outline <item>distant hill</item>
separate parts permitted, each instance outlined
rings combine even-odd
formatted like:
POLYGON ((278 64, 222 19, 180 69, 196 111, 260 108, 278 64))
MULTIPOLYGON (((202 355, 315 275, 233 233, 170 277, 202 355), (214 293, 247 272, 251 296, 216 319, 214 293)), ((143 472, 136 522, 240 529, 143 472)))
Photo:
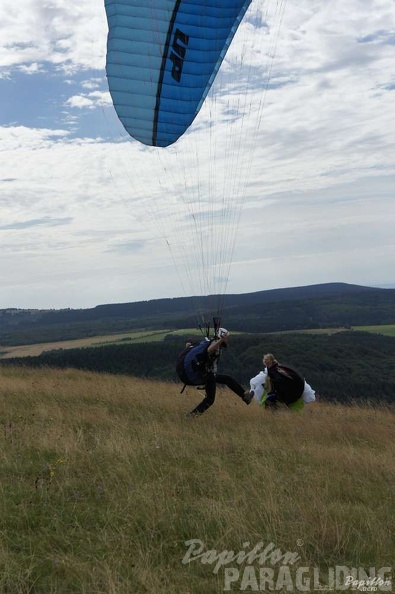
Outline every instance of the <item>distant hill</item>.
MULTIPOLYGON (((270 332, 299 329, 359 325, 388 324, 395 323, 395 289, 381 289, 341 283, 329 283, 317 285, 261 291, 252 293, 225 295, 223 299, 223 324, 241 332, 270 332)), ((13 345, 64 340, 137 329, 158 329, 192 327, 197 326, 196 305, 197 298, 202 310, 209 310, 212 302, 216 301, 215 295, 206 297, 170 298, 129 303, 100 305, 88 309, 30 310, 12 308, 0 310, 0 344, 13 345)))
MULTIPOLYGON (((395 402, 395 338, 360 332, 342 332, 329 336, 318 336, 295 334, 277 335, 276 332, 319 328, 395 324, 395 290, 364 287, 339 283, 327 284, 225 296, 222 323, 232 331, 240 332, 223 359, 223 370, 233 374, 245 383, 259 371, 263 352, 273 352, 283 361, 297 367, 323 398, 339 400, 343 402, 355 399, 395 402)), ((10 309, 0 311, 0 344, 13 345, 81 338, 139 329, 149 330, 196 328, 195 298, 186 298, 164 299, 132 303, 100 305, 90 309, 70 310, 24 310, 10 309)), ((129 345, 115 345, 90 348, 48 351, 37 357, 2 360, 1 365, 16 364, 37 366, 73 367, 113 373, 123 373, 158 379, 175 380, 174 362, 183 342, 184 338, 169 335, 164 342, 129 345)), ((213 297, 198 298, 203 307, 208 306, 213 297)))

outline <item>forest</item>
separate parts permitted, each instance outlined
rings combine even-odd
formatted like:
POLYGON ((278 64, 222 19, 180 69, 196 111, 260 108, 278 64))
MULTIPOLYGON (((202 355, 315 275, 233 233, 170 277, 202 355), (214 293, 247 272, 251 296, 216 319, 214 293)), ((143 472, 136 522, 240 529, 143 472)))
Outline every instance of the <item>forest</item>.
MULTIPOLYGON (((395 403, 395 338, 360 331, 343 331, 332 334, 305 334, 301 333, 281 334, 243 334, 231 336, 229 340, 229 348, 224 351, 220 361, 221 371, 232 375, 247 387, 250 379, 262 369, 262 354, 269 352, 274 353, 279 361, 296 369, 316 391, 322 400, 349 403, 357 401, 376 403, 395 403)), ((185 336, 168 335, 163 342, 156 342, 133 344, 119 344, 96 347, 48 351, 39 356, 0 360, 0 365, 18 365, 38 367, 73 368, 113 374, 125 374, 137 377, 178 382, 175 370, 177 355, 184 348, 185 336)))
MULTIPOLYGON (((381 402, 395 402, 395 337, 352 330, 352 326, 395 324, 395 290, 371 288, 340 283, 326 284, 224 296, 222 325, 231 331, 229 348, 224 352, 220 364, 223 373, 229 373, 245 385, 262 369, 262 354, 272 351, 279 361, 297 369, 324 400, 344 402, 360 401, 381 402), (308 334, 299 331, 309 329, 328 329, 328 333, 308 334)), ((48 350, 37 356, 4 359, 0 360, 1 366, 16 364, 37 367, 73 368, 176 382, 175 365, 178 353, 183 349, 185 337, 181 331, 187 328, 197 328, 194 298, 161 299, 143 302, 101 305, 91 309, 71 310, 0 310, 0 345, 24 345, 83 338, 139 330, 150 332, 165 330, 168 334, 157 342, 141 342, 113 344, 92 347, 48 350)), ((207 309, 215 296, 199 298, 207 309)), ((196 338, 203 337, 196 329, 196 338)))
MULTIPOLYGON (((395 289, 380 289, 340 283, 330 283, 319 285, 271 290, 235 295, 223 296, 222 323, 234 331, 260 333, 307 329, 331 328, 395 323, 395 289)), ((219 303, 216 296, 149 300, 143 302, 100 305, 91 309, 37 310, 21 310, 12 308, 0 311, 0 345, 18 345, 67 340, 142 329, 165 330, 197 327, 196 306, 197 298, 202 311, 209 311, 211 305, 219 303)))

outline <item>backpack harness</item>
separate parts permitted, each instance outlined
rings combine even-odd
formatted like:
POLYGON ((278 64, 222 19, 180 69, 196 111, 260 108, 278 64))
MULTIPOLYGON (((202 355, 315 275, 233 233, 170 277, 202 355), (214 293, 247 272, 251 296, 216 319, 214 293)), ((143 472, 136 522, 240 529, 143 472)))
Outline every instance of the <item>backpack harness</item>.
MULTIPOLYGON (((209 340, 210 325, 206 322, 206 337, 203 341, 190 345, 181 352, 178 357, 176 367, 176 371, 180 379, 184 385, 180 393, 182 394, 187 386, 196 386, 200 389, 204 389, 204 385, 207 378, 209 358, 207 350, 213 340, 209 340)), ((215 337, 220 326, 220 320, 214 317, 214 325, 215 337)))

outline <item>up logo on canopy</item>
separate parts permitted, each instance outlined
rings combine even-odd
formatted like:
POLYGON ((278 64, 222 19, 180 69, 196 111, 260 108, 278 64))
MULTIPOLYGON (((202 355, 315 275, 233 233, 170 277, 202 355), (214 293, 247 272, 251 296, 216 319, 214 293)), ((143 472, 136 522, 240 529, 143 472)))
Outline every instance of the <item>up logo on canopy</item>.
POLYGON ((172 51, 170 55, 170 59, 173 63, 173 67, 171 72, 171 76, 178 82, 180 82, 181 78, 184 61, 187 48, 189 41, 189 36, 178 29, 175 32, 174 38, 172 46, 172 51))

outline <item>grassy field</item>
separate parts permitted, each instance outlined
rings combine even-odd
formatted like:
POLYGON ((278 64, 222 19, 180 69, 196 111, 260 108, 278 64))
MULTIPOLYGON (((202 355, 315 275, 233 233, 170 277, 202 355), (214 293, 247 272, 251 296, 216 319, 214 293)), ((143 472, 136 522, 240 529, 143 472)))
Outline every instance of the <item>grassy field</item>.
POLYGON ((389 336, 395 336, 395 324, 388 325, 362 326, 355 326, 347 328, 345 327, 337 327, 313 329, 293 330, 287 330, 287 331, 268 333, 271 334, 290 334, 299 333, 316 335, 317 334, 325 334, 329 335, 351 330, 357 331, 370 332, 384 335, 389 336))
MULTIPOLYGON (((170 330, 151 331, 153 330, 140 331, 118 334, 88 337, 81 339, 26 345, 14 346, 0 345, 0 359, 30 356, 37 356, 45 351, 57 349, 67 349, 107 345, 112 344, 128 344, 142 342, 154 342, 162 341, 168 334, 177 334, 181 335, 199 337, 201 333, 195 328, 190 329, 170 330)), ((352 330, 377 333, 389 336, 395 336, 395 324, 391 325, 373 326, 363 326, 353 327, 352 330)), ((270 334, 292 334, 296 333, 319 334, 333 334, 347 330, 344 328, 327 328, 325 329, 311 329, 307 330, 275 332, 270 334)), ((232 332, 232 334, 240 334, 237 332, 232 332)))
POLYGON ((255 402, 247 406, 231 393, 221 390, 213 407, 197 420, 184 416, 202 397, 194 388, 180 396, 178 385, 67 370, 30 370, 22 368, 0 369, 1 468, 0 561, 0 593, 5 594, 145 594, 211 594, 227 591, 289 592, 291 587, 283 579, 287 569, 294 591, 315 591, 314 583, 295 587, 297 570, 310 577, 315 567, 323 593, 333 567, 377 569, 391 566, 395 557, 394 440, 395 413, 393 409, 332 406, 319 403, 309 405, 301 415, 265 413, 255 402), (267 549, 266 558, 244 558, 256 546, 267 549), (191 540, 195 540, 195 552, 185 559, 191 540), (262 567, 267 579, 260 583, 262 567), (220 553, 234 551, 227 559, 220 553), (198 545, 205 556, 197 557, 198 545))
POLYGON ((386 325, 364 326, 357 326, 353 327, 353 330, 360 331, 370 332, 374 333, 381 334, 388 336, 392 336, 395 337, 395 324, 391 324, 393 325, 386 325))
POLYGON ((138 342, 145 342, 162 341, 166 335, 174 334, 198 336, 199 331, 195 329, 184 329, 182 330, 140 331, 118 334, 88 337, 83 339, 69 340, 54 342, 15 346, 0 345, 0 358, 6 358, 32 356, 36 356, 45 351, 57 349, 67 349, 107 345, 110 344, 124 344, 138 342))

